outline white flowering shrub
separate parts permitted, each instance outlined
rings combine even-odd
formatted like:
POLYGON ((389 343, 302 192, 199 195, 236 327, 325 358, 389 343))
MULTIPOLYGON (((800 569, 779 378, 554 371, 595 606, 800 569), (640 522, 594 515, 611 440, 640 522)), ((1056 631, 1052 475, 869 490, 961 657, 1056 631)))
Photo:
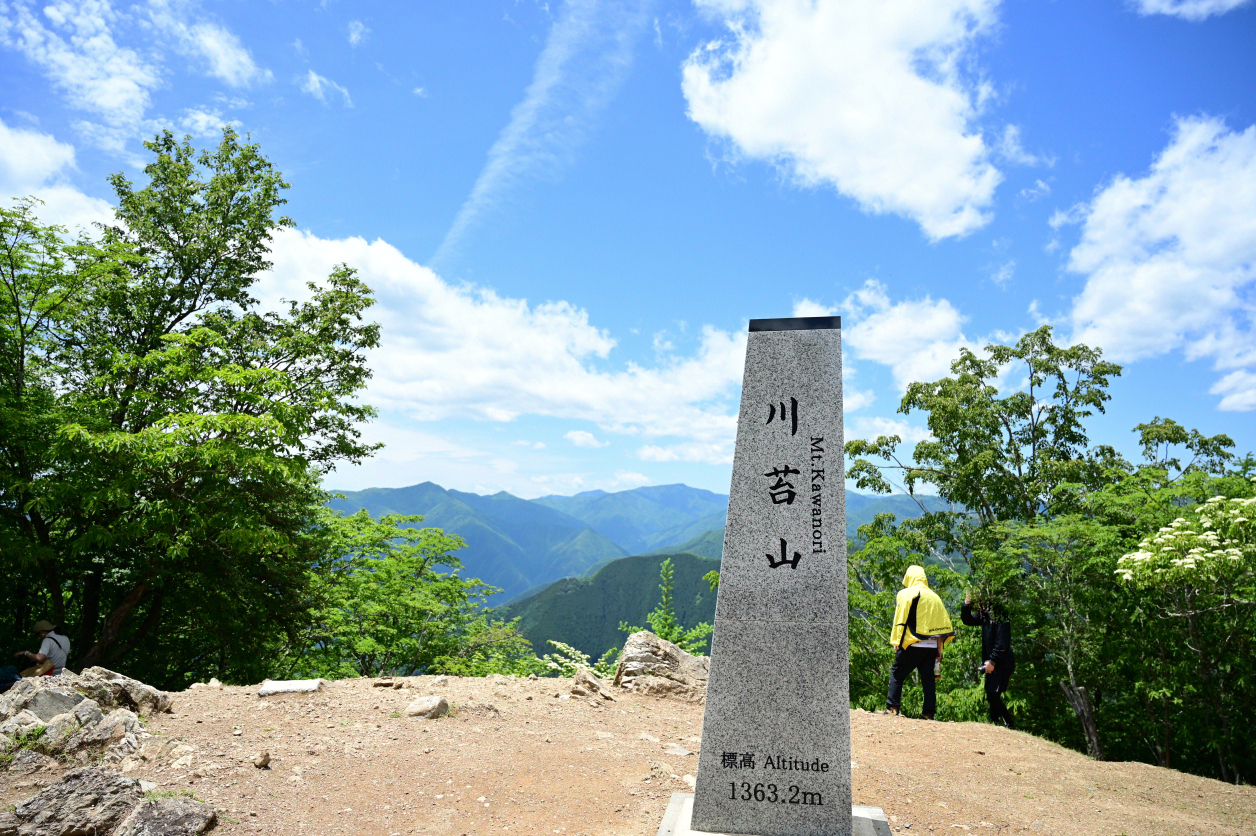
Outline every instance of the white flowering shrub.
POLYGON ((1205 588, 1216 585, 1228 586, 1256 575, 1256 498, 1230 499, 1218 496, 1194 508, 1189 516, 1179 518, 1139 544, 1139 550, 1120 557, 1116 573, 1123 581, 1142 586, 1190 586, 1205 588))

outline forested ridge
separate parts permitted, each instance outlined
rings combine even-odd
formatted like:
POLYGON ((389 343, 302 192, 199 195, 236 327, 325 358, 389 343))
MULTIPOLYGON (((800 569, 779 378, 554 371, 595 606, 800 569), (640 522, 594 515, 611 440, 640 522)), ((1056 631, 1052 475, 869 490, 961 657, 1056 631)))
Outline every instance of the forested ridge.
MULTIPOLYGON (((39 202, 23 198, 0 210, 0 553, 7 582, 0 591, 2 647, 25 647, 31 622, 45 617, 61 625, 73 642, 71 668, 103 664, 171 690, 211 678, 249 684, 265 677, 566 672, 587 661, 559 648, 553 658, 483 605, 498 589, 461 573, 459 532, 428 527, 414 514, 337 513, 322 482, 333 466, 372 455, 358 433, 375 412, 360 400, 370 375, 365 353, 380 342, 371 293, 348 264, 338 266, 301 301, 268 312, 253 297, 275 231, 294 223, 280 213, 287 184, 260 151, 227 128, 218 147, 201 151, 165 132, 146 144, 151 156, 142 186, 115 174, 116 221, 75 238, 39 220, 39 202)), ((1256 693, 1251 663, 1256 657, 1256 458, 1237 455, 1227 435, 1204 435, 1157 415, 1132 428, 1142 454, 1134 460, 1090 439, 1088 423, 1109 402, 1109 382, 1122 372, 1094 346, 1058 346, 1046 326, 1007 344, 962 351, 947 378, 909 385, 899 411, 924 416, 931 436, 909 450, 894 436, 848 441, 849 476, 862 490, 919 498, 918 517, 881 513, 849 533, 851 701, 868 709, 883 706, 893 599, 908 564, 921 563, 955 617, 966 591, 1011 621, 1017 663, 1008 697, 1022 728, 1105 759, 1140 760, 1241 783, 1254 780, 1256 756, 1245 721, 1256 693), (1009 394, 999 382, 1018 375, 1027 383, 1009 394)), ((939 720, 983 720, 979 631, 962 627, 944 662, 939 720)), ((646 617, 653 630, 700 651, 710 627, 676 615, 671 562, 637 560, 663 571, 662 602, 646 617)), ((612 531, 623 522, 592 499, 551 501, 612 531)), ((685 564, 684 599, 710 604, 685 564)), ((918 710, 919 688, 907 694, 906 713, 918 710)), ((696 536, 689 520, 668 536, 696 536)), ((629 530, 642 544, 655 534, 629 530)))

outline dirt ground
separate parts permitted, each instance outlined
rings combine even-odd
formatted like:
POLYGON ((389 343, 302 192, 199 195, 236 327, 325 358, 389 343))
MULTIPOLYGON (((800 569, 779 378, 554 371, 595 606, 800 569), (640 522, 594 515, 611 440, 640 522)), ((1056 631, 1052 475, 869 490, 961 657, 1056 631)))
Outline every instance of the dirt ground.
MULTIPOLYGON (((348 680, 325 685, 320 692, 257 697, 256 687, 203 688, 176 695, 174 713, 147 719, 149 732, 193 746, 193 757, 165 758, 134 767, 128 775, 157 783, 161 791, 189 791, 219 809, 218 834, 353 834, 359 836, 418 834, 562 834, 566 836, 654 836, 671 793, 690 789, 684 777, 696 774, 697 754, 667 754, 673 746, 697 752, 701 730, 702 706, 624 693, 612 703, 583 697, 555 698, 570 691, 570 680, 457 679, 435 687, 432 677, 418 677, 399 690, 373 687, 373 680, 348 680), (406 717, 403 711, 414 698, 432 693, 448 697, 454 714, 436 721, 406 717), (255 768, 252 755, 269 751, 269 768, 255 768)), ((853 803, 884 807, 894 832, 906 835, 962 833, 1133 836, 1211 834, 1256 835, 1256 787, 1232 785, 1136 763, 1100 763, 1031 736, 981 724, 935 723, 853 711, 853 803)), ((0 775, 0 806, 15 804, 58 776, 43 773, 32 776, 0 775)))

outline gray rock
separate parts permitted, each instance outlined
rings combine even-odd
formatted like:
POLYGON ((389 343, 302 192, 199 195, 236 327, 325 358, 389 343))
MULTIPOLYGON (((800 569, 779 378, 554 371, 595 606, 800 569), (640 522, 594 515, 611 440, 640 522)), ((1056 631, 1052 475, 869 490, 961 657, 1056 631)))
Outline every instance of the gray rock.
POLYGON ((192 836, 206 832, 217 823, 215 810, 209 805, 189 797, 173 797, 147 800, 136 806, 118 827, 112 836, 192 836))
POLYGON ((20 749, 14 755, 8 766, 7 771, 11 773, 26 775, 45 769, 57 767, 58 763, 54 758, 29 749, 20 749))
POLYGON ((28 711, 22 710, 0 726, 0 734, 9 737, 16 737, 23 734, 27 734, 36 729, 45 725, 36 715, 28 711))
POLYGON ((267 768, 270 762, 270 756, 268 752, 263 751, 253 758, 253 765, 258 769, 267 768))
POLYGON ((405 712, 407 716, 434 719, 447 714, 449 710, 449 704, 445 697, 439 696, 427 696, 416 699, 407 707, 405 712))
MULTIPOLYGON (((62 747, 67 751, 72 751, 89 746, 112 746, 124 741, 129 736, 136 742, 140 736, 147 736, 136 714, 129 710, 120 708, 113 711, 94 725, 84 728, 70 737, 62 747)), ((132 746, 132 751, 139 746, 132 746)))
POLYGON ((33 693, 26 703, 24 708, 46 722, 50 721, 58 715, 69 713, 84 699, 83 695, 70 690, 57 688, 46 688, 33 693))
POLYGON ((321 679, 274 681, 267 679, 259 686, 258 696, 263 697, 283 693, 298 693, 315 692, 320 690, 325 681, 321 679))
POLYGON ((81 834, 107 834, 144 798, 138 780, 88 767, 71 771, 60 781, 20 804, 12 811, 0 815, 0 836, 77 836, 81 834))
POLYGON ((601 681, 589 671, 581 668, 577 673, 573 681, 571 692, 572 696, 579 696, 600 697, 607 700, 614 700, 613 696, 606 691, 601 681))
POLYGON ((130 677, 97 666, 85 669, 79 676, 75 689, 93 699, 102 708, 125 708, 138 714, 150 716, 159 713, 170 712, 173 703, 171 695, 130 677))
POLYGON ((673 697, 696 702, 702 701, 708 677, 710 659, 691 655, 649 631, 640 631, 629 636, 620 657, 613 685, 646 694, 673 697))

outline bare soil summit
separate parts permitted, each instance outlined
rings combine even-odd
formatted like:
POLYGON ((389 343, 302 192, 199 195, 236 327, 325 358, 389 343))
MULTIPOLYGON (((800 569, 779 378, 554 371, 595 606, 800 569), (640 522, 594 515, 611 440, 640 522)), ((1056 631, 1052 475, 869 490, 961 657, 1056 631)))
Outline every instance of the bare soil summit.
MULTIPOLYGON (((365 678, 326 683, 318 691, 258 697, 257 687, 201 687, 174 695, 173 711, 143 717, 148 738, 135 753, 107 767, 158 787, 154 792, 173 796, 188 792, 217 809, 216 834, 353 834, 359 836, 418 834, 563 834, 567 836, 654 836, 671 793, 690 790, 700 744, 702 704, 604 687, 601 694, 563 679, 495 678, 416 677, 389 683, 365 678), (407 706, 423 696, 443 696, 451 713, 433 720, 406 714, 407 706)), ((937 723, 852 711, 853 802, 883 807, 896 834, 988 833, 1116 836, 1120 834, 1256 834, 1256 790, 1137 763, 1102 763, 1026 734, 982 724, 937 723)), ((33 772, 0 772, 0 807, 9 810, 79 765, 44 763, 33 772)))

